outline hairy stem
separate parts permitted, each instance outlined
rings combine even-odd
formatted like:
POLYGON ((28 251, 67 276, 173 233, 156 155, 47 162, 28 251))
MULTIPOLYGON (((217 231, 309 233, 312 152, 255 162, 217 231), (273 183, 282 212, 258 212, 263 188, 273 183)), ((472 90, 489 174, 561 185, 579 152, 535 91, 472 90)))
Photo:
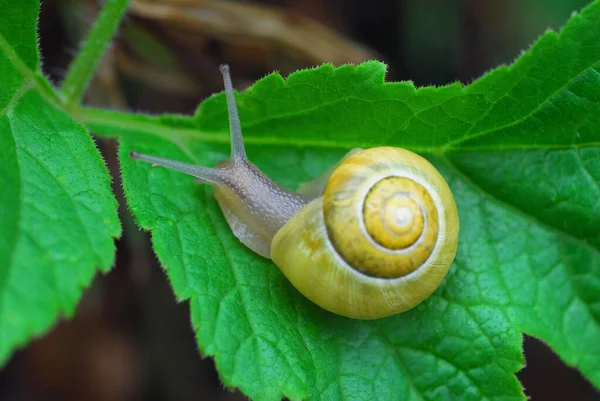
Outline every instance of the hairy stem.
POLYGON ((129 0, 107 0, 97 19, 83 43, 78 53, 69 68, 62 84, 61 90, 65 103, 68 108, 80 103, 82 97, 107 47, 111 41, 129 4, 129 0))

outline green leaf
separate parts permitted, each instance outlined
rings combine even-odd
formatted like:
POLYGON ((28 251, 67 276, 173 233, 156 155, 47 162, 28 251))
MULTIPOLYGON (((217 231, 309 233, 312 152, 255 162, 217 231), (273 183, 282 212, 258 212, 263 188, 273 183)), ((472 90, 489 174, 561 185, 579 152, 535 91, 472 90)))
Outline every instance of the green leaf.
POLYGON ((275 180, 290 188, 321 173, 351 148, 390 145, 408 148, 423 154, 437 166, 450 184, 459 208, 461 231, 457 258, 445 282, 428 300, 410 312, 378 321, 357 321, 331 315, 302 297, 272 263, 253 254, 232 236, 207 186, 197 186, 189 176, 129 160, 131 150, 209 166, 228 156, 227 118, 224 95, 207 98, 194 117, 170 116, 154 117, 90 109, 80 110, 79 118, 99 134, 121 137, 120 155, 126 199, 139 225, 152 231, 153 245, 179 299, 190 301, 192 319, 202 354, 214 356, 223 382, 258 400, 295 399, 525 400, 514 373, 522 367, 521 332, 534 335, 549 344, 567 364, 577 367, 596 387, 600 385, 600 119, 600 2, 596 0, 581 13, 573 15, 560 34, 548 31, 510 67, 500 67, 464 88, 461 84, 415 89, 410 82, 384 83, 385 65, 375 62, 337 68, 325 66, 292 74, 285 80, 276 73, 268 76, 237 97, 249 158, 275 180))
POLYGON ((39 61, 35 28, 39 5, 36 1, 20 1, 0 0, 0 76, 2 80, 0 91, 0 223, 2 234, 0 238, 0 366, 5 362, 13 349, 47 330, 60 314, 72 315, 83 288, 89 285, 98 266, 104 272, 113 264, 115 252, 113 238, 120 235, 120 226, 116 211, 117 204, 110 188, 110 179, 105 165, 87 131, 59 108, 58 99, 50 85, 38 71, 39 61))

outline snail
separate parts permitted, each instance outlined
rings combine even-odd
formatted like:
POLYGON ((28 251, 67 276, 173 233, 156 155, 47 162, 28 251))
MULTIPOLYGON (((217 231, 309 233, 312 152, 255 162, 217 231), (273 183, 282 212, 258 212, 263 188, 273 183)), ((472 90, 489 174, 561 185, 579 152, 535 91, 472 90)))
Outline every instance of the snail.
POLYGON ((391 147, 352 150, 338 163, 320 177, 299 187, 298 192, 292 192, 277 185, 248 160, 244 147, 240 123, 228 66, 223 64, 220 69, 223 76, 229 116, 231 148, 230 158, 219 163, 212 169, 135 152, 131 152, 130 157, 195 176, 197 182, 213 185, 215 197, 234 235, 244 244, 259 255, 272 259, 287 278, 303 295, 324 309, 342 316, 359 319, 376 319, 407 311, 429 297, 438 287, 446 275, 456 255, 459 225, 457 208, 449 186, 438 171, 424 158, 408 150, 391 147))

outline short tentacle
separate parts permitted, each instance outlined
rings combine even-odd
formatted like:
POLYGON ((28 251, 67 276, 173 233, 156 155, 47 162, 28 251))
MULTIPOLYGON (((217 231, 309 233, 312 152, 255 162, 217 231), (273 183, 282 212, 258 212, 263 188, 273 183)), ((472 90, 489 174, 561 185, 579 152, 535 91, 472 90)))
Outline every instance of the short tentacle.
POLYGON ((216 169, 194 165, 182 162, 136 152, 132 151, 130 154, 130 158, 145 161, 151 163, 155 166, 160 166, 179 171, 193 176, 198 178, 200 182, 203 182, 213 184, 221 183, 220 172, 216 169))

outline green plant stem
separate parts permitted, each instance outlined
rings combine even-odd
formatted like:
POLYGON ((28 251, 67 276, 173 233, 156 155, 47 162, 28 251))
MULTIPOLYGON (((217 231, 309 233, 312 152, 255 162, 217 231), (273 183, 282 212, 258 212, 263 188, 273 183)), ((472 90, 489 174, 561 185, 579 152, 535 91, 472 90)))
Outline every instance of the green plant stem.
MULTIPOLYGON (((118 138, 136 136, 158 137, 170 140, 175 137, 215 144, 229 144, 228 131, 208 131, 200 129, 193 117, 177 116, 156 116, 82 106, 71 110, 71 114, 97 136, 107 138, 118 138)), ((290 148, 303 148, 307 147, 325 149, 339 149, 366 148, 383 145, 358 138, 351 141, 329 140, 292 137, 282 137, 263 135, 257 136, 249 135, 244 138, 246 145, 271 146, 284 146, 290 148)), ((403 145, 403 147, 415 152, 425 154, 447 155, 455 151, 492 151, 542 149, 564 149, 565 143, 547 144, 517 144, 508 144, 455 145, 427 146, 403 145)), ((591 148, 600 146, 600 142, 593 138, 588 141, 583 141, 579 144, 568 144, 573 149, 591 148)))
POLYGON ((97 19, 74 60, 71 64, 63 81, 61 90, 65 103, 68 108, 79 103, 95 71, 100 60, 117 29, 123 16, 127 9, 130 0, 107 0, 97 19))
MULTIPOLYGON (((218 132, 214 131, 208 132, 198 128, 192 117, 186 118, 178 115, 175 119, 88 107, 83 106, 72 110, 72 115, 91 130, 96 136, 109 138, 131 136, 154 136, 168 139, 176 136, 208 143, 229 144, 229 137, 227 131, 218 132)), ((246 144, 250 145, 328 148, 333 149, 349 149, 359 147, 363 148, 372 147, 370 143, 357 141, 349 142, 318 140, 290 138, 264 136, 248 136, 244 139, 246 144)), ((411 150, 424 153, 434 153, 435 149, 427 147, 411 147, 411 150)))

